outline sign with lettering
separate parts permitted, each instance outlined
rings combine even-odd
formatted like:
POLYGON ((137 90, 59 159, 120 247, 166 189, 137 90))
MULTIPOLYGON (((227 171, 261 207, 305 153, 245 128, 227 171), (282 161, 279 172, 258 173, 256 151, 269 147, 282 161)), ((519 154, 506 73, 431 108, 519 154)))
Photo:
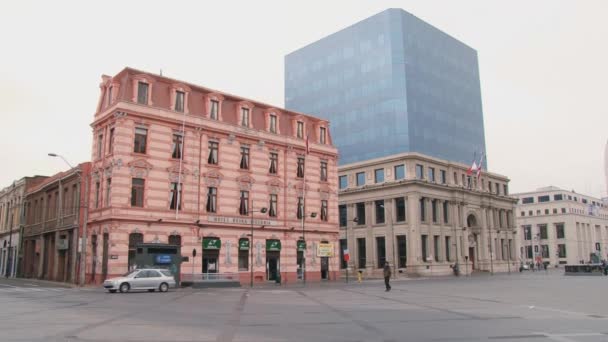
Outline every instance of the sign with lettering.
POLYGON ((171 262, 171 256, 169 255, 156 255, 155 259, 155 263, 158 264, 170 264, 171 262))
POLYGON ((333 257, 334 255, 334 248, 333 243, 319 243, 317 247, 317 256, 320 257, 333 257))
POLYGON ((281 244, 280 240, 266 240, 266 250, 269 251, 280 251, 281 249, 281 244))
POLYGON ((250 246, 250 242, 249 239, 240 239, 239 242, 239 250, 249 250, 250 246))
POLYGON ((203 243, 202 245, 203 249, 207 249, 218 250, 221 248, 221 240, 217 238, 203 238, 203 243))
MULTIPOLYGON (((215 216, 208 216, 208 222, 213 223, 233 224, 244 225, 251 225, 251 218, 243 217, 237 217, 215 216)), ((274 226, 279 225, 279 222, 273 220, 257 219, 253 219, 253 226, 274 226)))

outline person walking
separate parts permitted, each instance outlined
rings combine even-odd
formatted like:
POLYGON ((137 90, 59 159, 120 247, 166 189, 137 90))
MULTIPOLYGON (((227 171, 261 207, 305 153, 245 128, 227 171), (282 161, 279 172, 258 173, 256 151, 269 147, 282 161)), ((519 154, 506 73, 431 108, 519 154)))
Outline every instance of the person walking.
POLYGON ((388 262, 385 262, 383 273, 384 278, 385 282, 386 290, 387 292, 391 290, 390 281, 390 280, 392 273, 388 262))

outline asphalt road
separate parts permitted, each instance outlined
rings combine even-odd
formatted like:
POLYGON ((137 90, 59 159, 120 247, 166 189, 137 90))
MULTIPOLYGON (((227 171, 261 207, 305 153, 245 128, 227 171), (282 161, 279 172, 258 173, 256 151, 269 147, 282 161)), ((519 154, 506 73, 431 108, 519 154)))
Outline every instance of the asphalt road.
POLYGON ((0 279, 0 341, 264 341, 517 341, 608 341, 608 306, 604 304, 608 277, 565 277, 560 272, 520 274, 434 279, 401 280, 393 282, 393 290, 385 293, 382 281, 369 281, 363 284, 339 284, 247 289, 174 290, 168 293, 147 293, 109 294, 98 288, 66 288, 19 280, 0 279))

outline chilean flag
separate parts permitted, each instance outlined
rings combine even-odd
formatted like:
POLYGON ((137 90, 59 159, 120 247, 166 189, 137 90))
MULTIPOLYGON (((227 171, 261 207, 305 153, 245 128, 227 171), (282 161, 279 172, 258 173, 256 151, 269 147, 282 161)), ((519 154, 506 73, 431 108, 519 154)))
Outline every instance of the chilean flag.
POLYGON ((470 167, 466 172, 468 176, 470 176, 474 173, 480 172, 477 165, 475 161, 475 159, 470 167))

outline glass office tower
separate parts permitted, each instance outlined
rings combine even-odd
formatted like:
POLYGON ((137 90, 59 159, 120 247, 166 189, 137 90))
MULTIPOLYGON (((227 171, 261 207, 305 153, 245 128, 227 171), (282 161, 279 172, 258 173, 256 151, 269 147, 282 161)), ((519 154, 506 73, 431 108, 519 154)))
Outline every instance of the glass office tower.
POLYGON ((287 55, 285 59, 285 105, 287 109, 313 114, 331 121, 332 138, 340 153, 340 165, 404 152, 417 152, 439 158, 470 164, 475 153, 486 152, 477 55, 475 50, 409 13, 399 9, 388 9, 287 55))

